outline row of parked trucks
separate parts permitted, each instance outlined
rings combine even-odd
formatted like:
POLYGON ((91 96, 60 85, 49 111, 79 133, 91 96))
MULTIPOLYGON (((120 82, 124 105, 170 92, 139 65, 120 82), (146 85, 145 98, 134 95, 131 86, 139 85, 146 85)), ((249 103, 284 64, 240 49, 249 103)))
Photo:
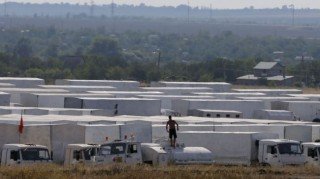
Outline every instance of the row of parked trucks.
MULTIPOLYGON (((135 164, 147 163, 155 165, 165 166, 169 164, 176 164, 180 165, 193 164, 213 164, 213 153, 209 150, 203 147, 186 147, 182 145, 178 145, 176 148, 172 148, 165 143, 142 143, 129 140, 117 140, 115 141, 99 145, 95 144, 70 144, 66 147, 64 165, 82 164, 93 165, 118 163, 135 164)), ((282 139, 264 139, 256 142, 259 148, 258 151, 258 163, 265 165, 277 166, 286 165, 300 165, 307 164, 320 165, 320 143, 301 143, 297 141, 282 139)), ((26 165, 37 163, 48 163, 52 162, 52 155, 46 146, 31 144, 6 144, 2 147, 1 156, 1 166, 26 165)))
MULTIPOLYGON (((64 165, 83 164, 90 164, 94 165, 101 164, 124 163, 129 164, 135 164, 148 163, 154 165, 159 165, 164 166, 170 163, 175 164, 212 164, 213 162, 212 152, 202 147, 186 147, 182 145, 179 145, 175 148, 155 143, 142 143, 129 140, 116 140, 114 141, 99 145, 95 144, 70 144, 66 147, 64 161, 64 165)), ((1 165, 26 165, 34 163, 48 163, 52 162, 52 155, 46 146, 31 144, 6 144, 2 147, 1 156, 1 165)))

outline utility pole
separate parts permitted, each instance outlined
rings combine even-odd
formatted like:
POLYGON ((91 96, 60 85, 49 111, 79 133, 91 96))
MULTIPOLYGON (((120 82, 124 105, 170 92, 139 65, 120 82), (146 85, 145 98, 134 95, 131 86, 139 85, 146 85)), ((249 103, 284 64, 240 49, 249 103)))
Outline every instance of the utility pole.
POLYGON ((112 27, 112 33, 116 32, 115 31, 115 19, 114 15, 115 11, 115 7, 114 0, 112 0, 111 3, 111 13, 112 27))
POLYGON ((212 8, 212 4, 210 4, 210 20, 212 20, 213 14, 212 8))
POLYGON ((158 56, 157 69, 160 74, 160 64, 161 56, 161 52, 159 48, 158 51, 158 56))
POLYGON ((90 16, 93 17, 94 13, 94 2, 95 1, 91 0, 90 5, 90 16))
POLYGON ((188 25, 190 21, 190 1, 188 0, 188 16, 187 14, 188 21, 188 25))
POLYGON ((114 13, 114 0, 112 0, 111 5, 111 16, 113 19, 114 13))
POLYGON ((159 73, 160 71, 160 67, 161 55, 161 51, 162 50, 158 49, 154 51, 153 50, 153 54, 157 55, 155 54, 159 55, 158 56, 156 64, 157 68, 157 72, 159 73))
POLYGON ((114 15, 114 11, 115 5, 113 0, 111 2, 110 9, 111 7, 111 24, 112 22, 111 28, 111 32, 114 33, 115 31, 116 25, 116 21, 114 15))
POLYGON ((7 14, 7 2, 8 1, 4 0, 4 15, 6 18, 7 14))
POLYGON ((288 7, 290 7, 292 11, 292 26, 296 25, 295 24, 295 6, 296 5, 292 4, 288 7))

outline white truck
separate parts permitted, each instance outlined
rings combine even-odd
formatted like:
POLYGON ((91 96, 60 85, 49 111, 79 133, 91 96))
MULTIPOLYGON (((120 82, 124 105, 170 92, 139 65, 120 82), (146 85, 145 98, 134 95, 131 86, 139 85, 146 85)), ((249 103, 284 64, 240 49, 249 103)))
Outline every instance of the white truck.
POLYGON ((89 164, 108 164, 117 163, 136 164, 147 163, 155 165, 165 166, 170 163, 177 164, 211 164, 213 163, 211 151, 202 147, 184 147, 183 145, 179 145, 174 149, 168 146, 170 144, 144 143, 136 142, 128 140, 116 140, 116 141, 103 144, 99 145, 77 144, 69 144, 67 147, 65 157, 65 165, 78 164, 78 163, 89 164))
POLYGON ((302 143, 303 153, 306 158, 307 164, 316 165, 320 165, 320 143, 312 142, 308 142, 310 143, 302 143))
POLYGON ((1 165, 4 166, 23 165, 27 165, 41 163, 49 163, 52 161, 49 152, 48 148, 45 146, 33 144, 6 144, 2 146, 1 155, 1 165))
POLYGON ((66 146, 65 156, 64 165, 69 165, 82 163, 85 164, 95 164, 95 157, 98 154, 100 145, 94 144, 68 144, 67 148, 66 146))
POLYGON ((105 144, 101 144, 98 155, 95 158, 95 162, 98 164, 109 164, 116 163, 137 164, 141 164, 142 162, 141 143, 132 141, 122 140, 115 140, 114 142, 110 142, 105 144))
POLYGON ((284 139, 264 139, 259 141, 259 148, 258 159, 260 164, 275 166, 290 165, 302 165, 306 163, 306 159, 302 152, 302 147, 300 143, 300 142, 292 140, 284 139))
POLYGON ((261 132, 228 132, 206 131, 183 131, 179 133, 179 141, 181 141, 187 146, 200 146, 209 149, 213 154, 213 159, 216 164, 245 165, 251 165, 255 163, 259 163, 273 166, 274 165, 285 165, 289 164, 296 165, 304 164, 305 160, 304 156, 302 155, 300 143, 297 141, 278 139, 278 134, 261 132))

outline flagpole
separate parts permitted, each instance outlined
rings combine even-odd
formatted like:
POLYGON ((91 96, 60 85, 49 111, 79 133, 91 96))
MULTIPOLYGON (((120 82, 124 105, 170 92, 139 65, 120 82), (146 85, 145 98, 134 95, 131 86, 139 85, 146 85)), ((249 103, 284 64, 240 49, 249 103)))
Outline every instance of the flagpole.
POLYGON ((19 139, 18 138, 19 141, 19 145, 21 142, 21 135, 23 131, 24 126, 23 121, 23 114, 24 110, 22 108, 21 113, 20 121, 18 129, 19 137, 18 135, 19 139))

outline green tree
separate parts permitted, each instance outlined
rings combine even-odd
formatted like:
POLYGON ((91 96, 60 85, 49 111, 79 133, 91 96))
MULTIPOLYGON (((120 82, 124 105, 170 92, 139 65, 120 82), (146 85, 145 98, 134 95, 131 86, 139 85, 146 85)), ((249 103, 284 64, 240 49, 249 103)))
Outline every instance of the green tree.
POLYGON ((14 48, 14 54, 21 58, 26 58, 31 57, 33 52, 31 44, 31 40, 26 38, 21 38, 17 43, 14 48))
POLYGON ((121 55, 120 49, 118 45, 118 41, 116 39, 108 37, 96 37, 93 41, 89 50, 89 53, 92 55, 102 56, 113 57, 117 57, 121 55))

